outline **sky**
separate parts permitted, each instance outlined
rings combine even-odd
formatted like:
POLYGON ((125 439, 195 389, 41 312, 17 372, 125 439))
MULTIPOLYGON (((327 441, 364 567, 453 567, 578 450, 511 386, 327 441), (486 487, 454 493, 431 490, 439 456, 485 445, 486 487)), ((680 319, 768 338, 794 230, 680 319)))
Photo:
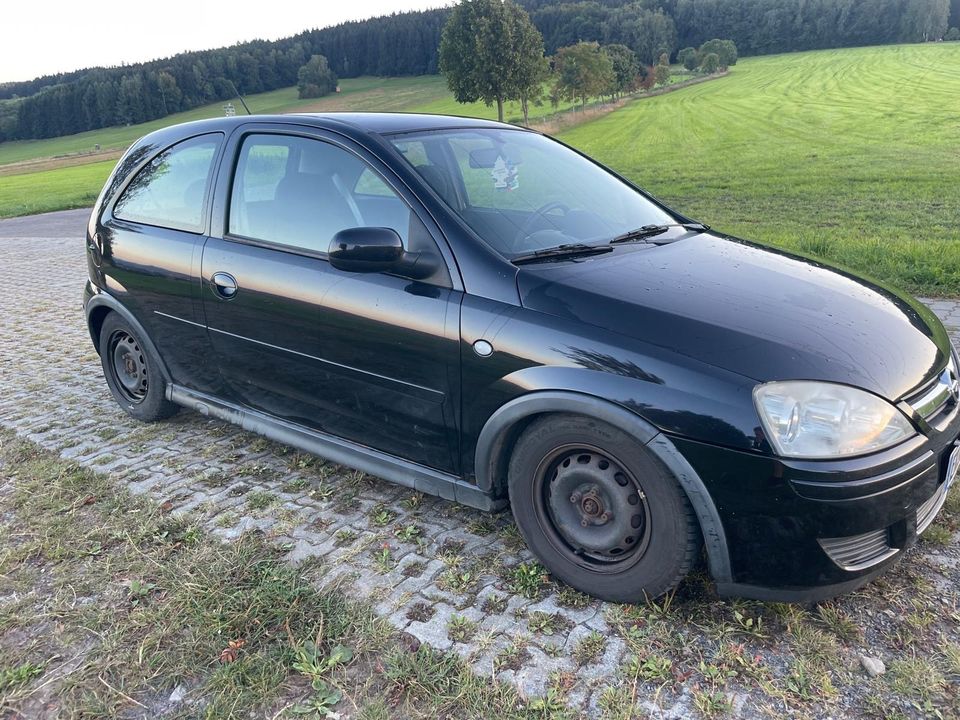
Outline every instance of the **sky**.
POLYGON ((0 25, 0 82, 32 79, 39 76, 89 67, 127 64, 170 56, 182 51, 214 48, 254 39, 277 39, 309 29, 406 10, 415 10, 448 5, 452 0, 272 0, 254 3, 247 0, 164 0, 149 3, 138 0, 7 0, 4 4, 3 21, 0 25))

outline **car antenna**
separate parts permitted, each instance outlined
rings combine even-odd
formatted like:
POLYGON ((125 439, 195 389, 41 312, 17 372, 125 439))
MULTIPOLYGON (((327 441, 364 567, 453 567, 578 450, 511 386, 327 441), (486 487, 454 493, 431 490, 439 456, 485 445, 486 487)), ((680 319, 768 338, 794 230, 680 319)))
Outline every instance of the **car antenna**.
POLYGON ((252 115, 252 114, 245 102, 243 96, 240 94, 232 80, 227 79, 227 82, 229 82, 235 94, 241 103, 248 115, 252 115))

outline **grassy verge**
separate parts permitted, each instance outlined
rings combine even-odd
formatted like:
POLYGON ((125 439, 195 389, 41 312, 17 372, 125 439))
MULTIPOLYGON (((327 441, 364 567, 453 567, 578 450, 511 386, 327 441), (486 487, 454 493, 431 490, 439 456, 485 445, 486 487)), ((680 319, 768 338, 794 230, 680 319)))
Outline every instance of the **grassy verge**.
POLYGON ((208 537, 188 519, 168 517, 155 503, 129 496, 103 475, 93 474, 0 430, 0 702, 0 717, 148 717, 325 716, 329 711, 370 720, 403 717, 544 717, 542 710, 524 705, 510 688, 473 676, 461 660, 406 644, 369 610, 335 589, 318 591, 311 582, 317 566, 292 567, 282 560, 280 550, 253 534, 227 545, 208 537))

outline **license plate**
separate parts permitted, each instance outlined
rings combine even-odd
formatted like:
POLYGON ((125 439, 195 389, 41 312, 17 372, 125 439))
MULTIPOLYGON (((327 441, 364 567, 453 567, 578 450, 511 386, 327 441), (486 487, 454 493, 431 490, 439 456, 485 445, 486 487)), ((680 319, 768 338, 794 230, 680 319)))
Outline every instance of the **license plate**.
POLYGON ((948 491, 960 472, 960 444, 953 451, 950 457, 947 467, 945 483, 945 488, 948 491))

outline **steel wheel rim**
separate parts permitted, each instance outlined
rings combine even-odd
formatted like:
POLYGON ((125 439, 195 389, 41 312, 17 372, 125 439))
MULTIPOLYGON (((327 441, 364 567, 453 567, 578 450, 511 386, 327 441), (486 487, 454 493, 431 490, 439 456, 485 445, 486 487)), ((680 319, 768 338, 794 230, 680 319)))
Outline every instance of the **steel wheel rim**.
POLYGON ((542 459, 537 468, 534 481, 535 511, 541 528, 552 546, 567 559, 590 571, 604 573, 618 573, 634 565, 643 557, 650 543, 652 527, 650 510, 641 483, 613 455, 592 445, 575 444, 555 448, 542 459))
POLYGON ((114 377, 119 390, 126 400, 135 403, 141 403, 146 396, 148 389, 148 377, 146 361, 143 351, 136 339, 128 332, 120 330, 112 334, 109 345, 109 355, 114 377))

